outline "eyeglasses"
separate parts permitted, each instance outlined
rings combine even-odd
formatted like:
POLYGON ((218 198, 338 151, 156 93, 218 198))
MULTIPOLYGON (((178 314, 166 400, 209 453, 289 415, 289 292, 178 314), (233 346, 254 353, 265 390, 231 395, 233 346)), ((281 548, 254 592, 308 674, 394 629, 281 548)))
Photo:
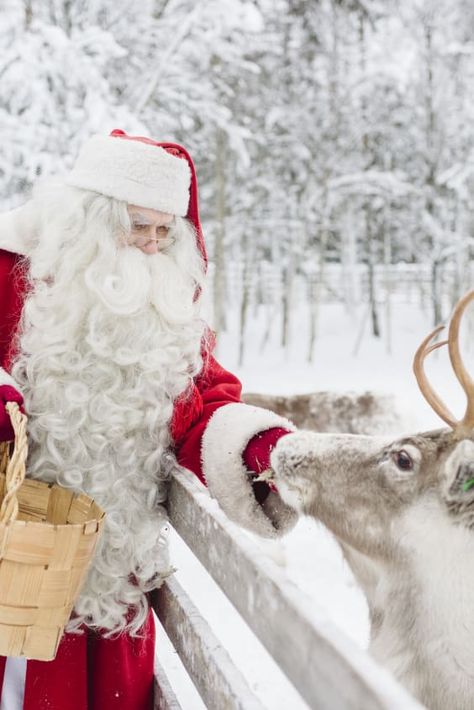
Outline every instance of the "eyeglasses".
POLYGON ((158 227, 155 233, 156 236, 151 236, 149 232, 150 224, 142 224, 132 223, 131 232, 128 242, 129 244, 140 248, 154 242, 159 250, 164 250, 173 245, 176 237, 170 236, 170 226, 162 226, 158 227))

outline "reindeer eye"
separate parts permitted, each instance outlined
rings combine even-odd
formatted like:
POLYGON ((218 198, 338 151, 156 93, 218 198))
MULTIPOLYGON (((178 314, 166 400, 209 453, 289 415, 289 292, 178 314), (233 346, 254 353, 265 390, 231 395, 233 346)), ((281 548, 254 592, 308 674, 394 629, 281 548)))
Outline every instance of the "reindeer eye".
POLYGON ((413 466, 413 460, 405 450, 401 450, 392 453, 393 459, 398 468, 404 471, 412 470, 413 466))

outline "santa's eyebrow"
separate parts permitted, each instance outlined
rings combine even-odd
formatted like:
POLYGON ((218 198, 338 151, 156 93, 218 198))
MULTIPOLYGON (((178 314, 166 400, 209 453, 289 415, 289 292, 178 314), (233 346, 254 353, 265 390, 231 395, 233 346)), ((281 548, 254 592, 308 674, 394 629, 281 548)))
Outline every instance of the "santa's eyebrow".
MULTIPOLYGON (((129 213, 130 218, 131 222, 137 221, 141 220, 142 224, 151 225, 155 222, 150 221, 150 220, 140 213, 129 213)), ((173 215, 173 219, 169 222, 157 226, 170 228, 176 226, 176 219, 173 215)))
POLYGON ((135 220, 139 219, 143 221, 143 223, 150 224, 152 223, 142 214, 133 212, 135 213, 131 213, 130 216, 131 220, 135 220))

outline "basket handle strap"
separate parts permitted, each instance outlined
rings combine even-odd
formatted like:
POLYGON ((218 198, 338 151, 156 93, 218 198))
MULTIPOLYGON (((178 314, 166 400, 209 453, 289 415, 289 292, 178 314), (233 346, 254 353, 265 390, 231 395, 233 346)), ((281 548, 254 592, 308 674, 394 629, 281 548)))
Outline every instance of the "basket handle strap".
POLYGON ((0 523, 4 524, 12 522, 16 520, 18 513, 18 507, 17 492, 24 480, 26 471, 26 460, 28 452, 28 446, 26 430, 27 420, 26 415, 21 412, 17 402, 10 402, 6 404, 6 409, 10 417, 15 436, 15 441, 13 453, 8 463, 6 474, 6 494, 0 508, 0 523))

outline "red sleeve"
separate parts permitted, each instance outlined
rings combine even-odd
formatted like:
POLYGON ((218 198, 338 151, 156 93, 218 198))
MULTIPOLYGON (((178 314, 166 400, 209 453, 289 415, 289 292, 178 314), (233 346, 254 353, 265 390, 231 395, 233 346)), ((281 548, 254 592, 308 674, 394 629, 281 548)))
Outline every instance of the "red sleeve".
MULTIPOLYGON (((207 360, 203 373, 196 379, 193 397, 199 401, 193 405, 193 409, 198 409, 199 415, 187 430, 175 439, 176 452, 178 461, 181 465, 191 470, 205 483, 202 471, 201 454, 201 442, 204 431, 211 416, 219 408, 229 403, 240 402, 242 386, 238 378, 223 368, 211 354, 207 360)), ((177 408, 175 419, 179 417, 184 404, 182 402, 177 408)))
POLYGON ((22 265, 23 257, 4 250, 0 250, 0 366, 9 372, 11 360, 14 356, 14 340, 21 314, 27 287, 24 268, 22 265))

